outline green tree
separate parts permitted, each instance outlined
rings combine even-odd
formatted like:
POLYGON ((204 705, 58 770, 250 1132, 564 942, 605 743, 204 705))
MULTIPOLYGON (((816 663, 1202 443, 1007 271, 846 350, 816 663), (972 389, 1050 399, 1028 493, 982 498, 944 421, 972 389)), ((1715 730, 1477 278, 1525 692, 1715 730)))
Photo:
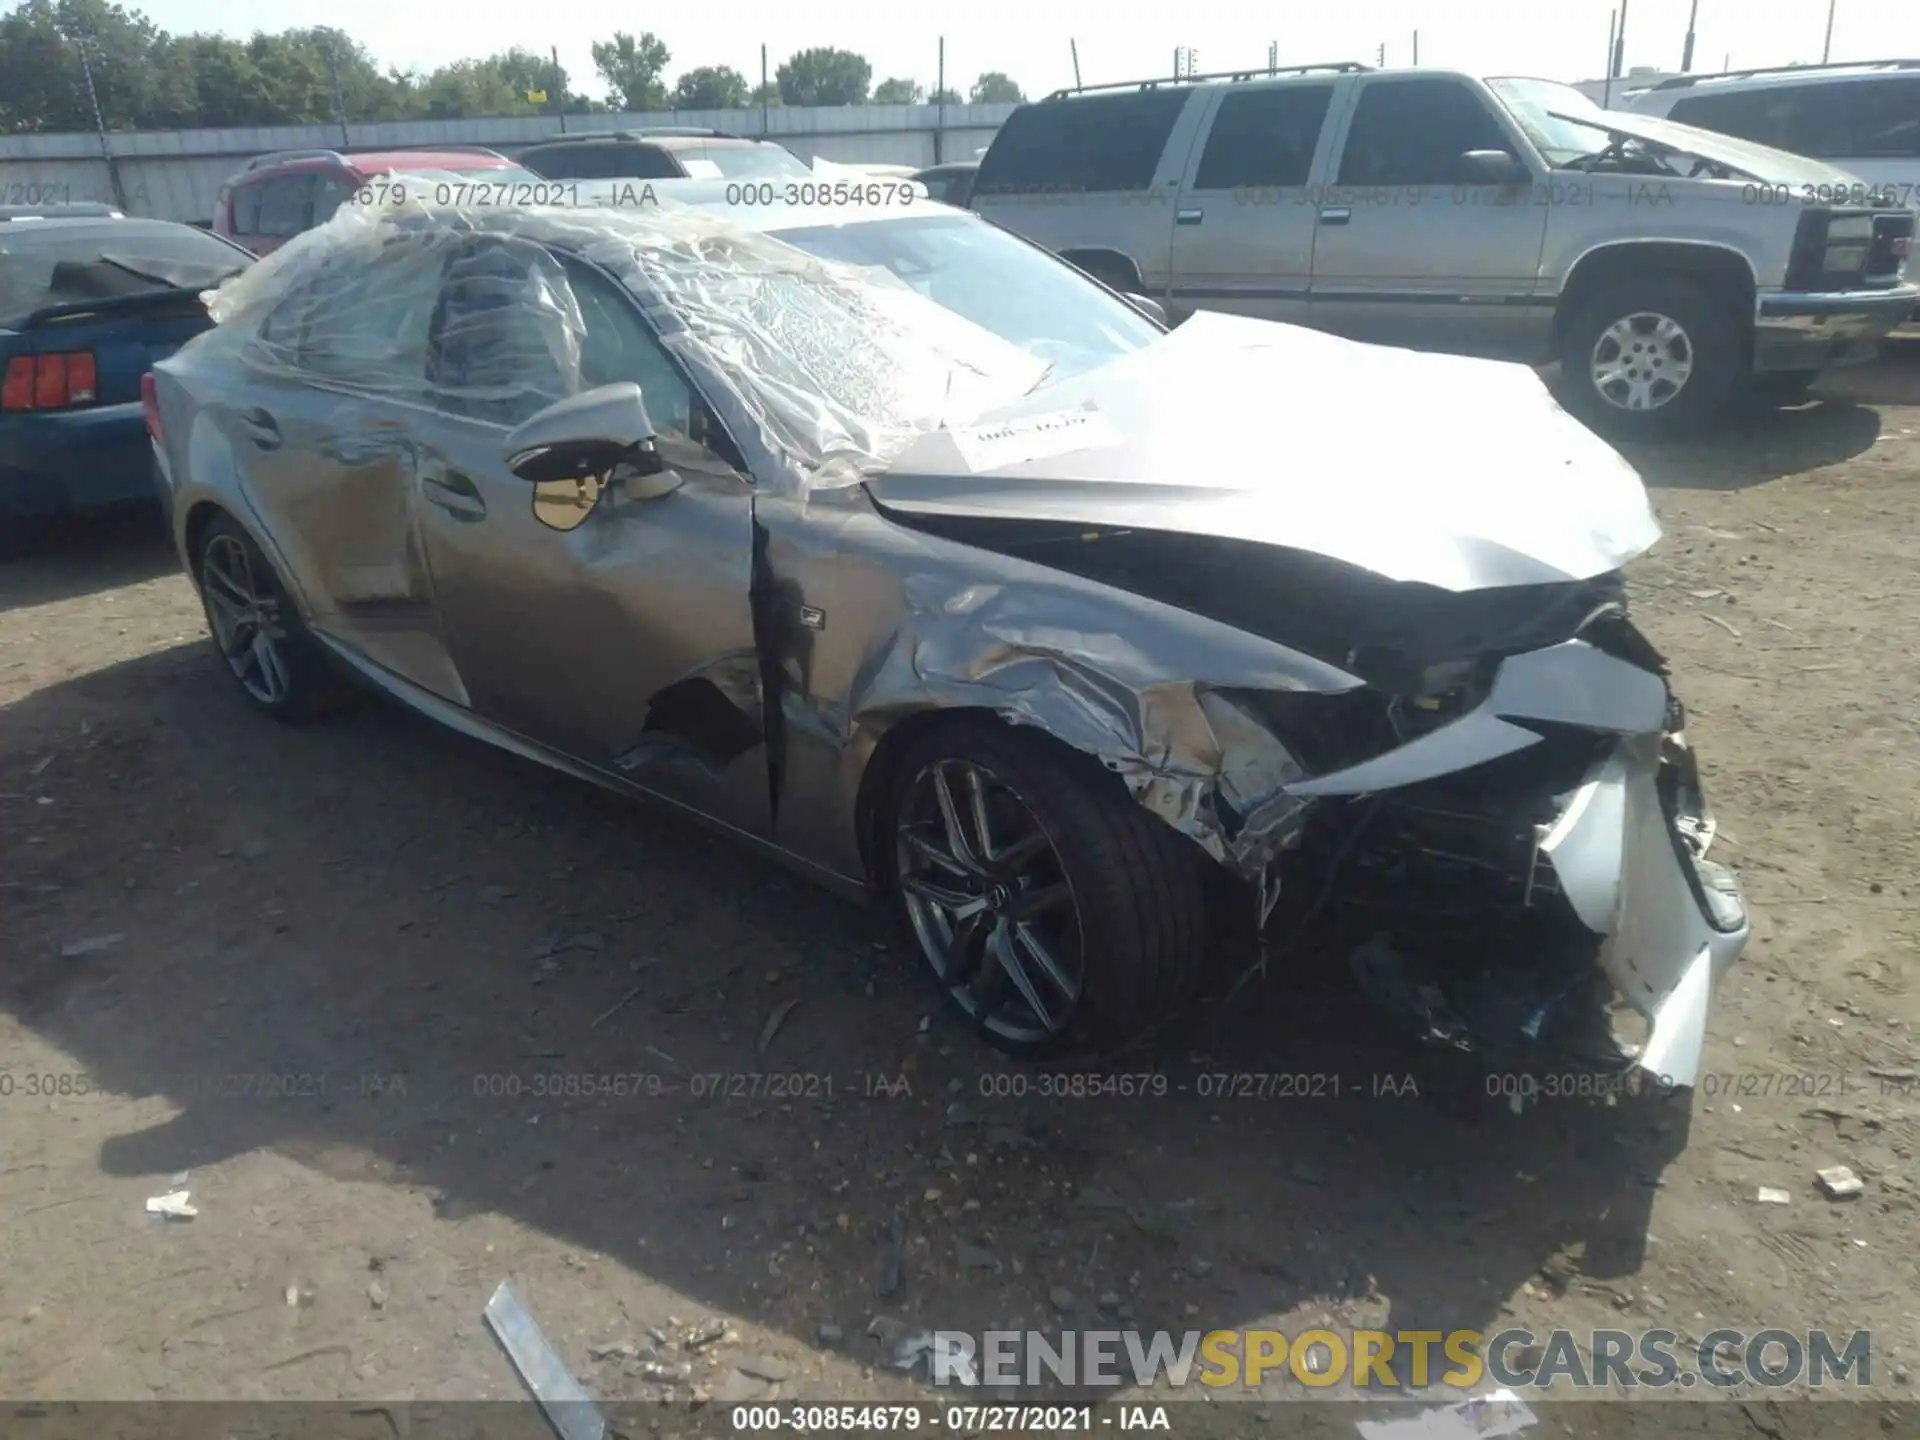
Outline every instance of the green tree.
POLYGON ((609 88, 607 104, 626 112, 662 111, 668 108, 667 93, 662 77, 671 57, 667 46, 650 32, 643 32, 637 37, 623 31, 615 33, 611 41, 594 42, 590 49, 596 70, 609 88))
POLYGON ((966 103, 963 97, 952 86, 934 89, 927 97, 927 103, 936 105, 940 104, 955 105, 966 103))
POLYGON ((986 72, 982 73, 971 88, 970 102, 976 104, 987 104, 1024 103, 1026 97, 1014 81, 1002 72, 986 72))
POLYGON ((135 128, 147 119, 160 93, 161 75, 154 64, 163 34, 144 14, 103 0, 28 0, 0 21, 0 120, 8 129, 50 131, 93 130, 96 120, 84 77, 89 67, 104 123, 111 129, 135 128), (88 65, 81 65, 82 46, 88 65))
POLYGON ((545 104, 527 99, 529 92, 566 90, 565 72, 556 75, 550 58, 516 47, 487 58, 456 61, 433 72, 415 89, 417 113, 427 119, 533 115, 551 109, 551 101, 545 104))
POLYGON ((672 99, 673 108, 691 110, 720 110, 745 108, 748 102, 749 90, 745 78, 729 66, 706 66, 682 73, 675 86, 672 99))
POLYGON ((765 106, 778 107, 785 103, 779 86, 776 82, 766 82, 754 88, 749 98, 750 106, 761 107, 765 106))
POLYGON ((924 93, 923 87, 917 82, 907 78, 891 78, 881 82, 873 91, 870 103, 881 104, 918 104, 922 102, 924 93))
POLYGON ((798 52, 778 68, 776 77, 784 103, 794 106, 844 106, 865 104, 872 72, 868 60, 854 53, 829 47, 818 47, 798 52))

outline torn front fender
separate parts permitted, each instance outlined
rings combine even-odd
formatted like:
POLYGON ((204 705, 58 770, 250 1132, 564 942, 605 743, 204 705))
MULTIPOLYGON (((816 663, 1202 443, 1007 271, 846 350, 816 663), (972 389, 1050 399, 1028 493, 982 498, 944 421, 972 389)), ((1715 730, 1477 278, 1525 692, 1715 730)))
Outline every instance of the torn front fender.
POLYGON ((1234 697, 1232 691, 1345 692, 1362 682, 1336 668, 1229 626, 1136 596, 1122 612, 1098 586, 1064 575, 1033 583, 977 584, 954 590, 927 574, 907 581, 910 613, 856 683, 851 709, 854 726, 882 729, 902 714, 958 707, 989 708, 1011 723, 1036 726, 1118 773, 1141 803, 1233 871, 1251 877, 1297 838, 1300 820, 1312 802, 1287 791, 1307 773, 1287 746, 1234 697))

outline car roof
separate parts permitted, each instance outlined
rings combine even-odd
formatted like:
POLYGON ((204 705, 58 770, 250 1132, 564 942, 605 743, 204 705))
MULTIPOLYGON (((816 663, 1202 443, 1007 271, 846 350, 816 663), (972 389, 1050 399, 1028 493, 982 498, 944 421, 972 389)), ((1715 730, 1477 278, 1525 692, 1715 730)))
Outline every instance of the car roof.
POLYGON ((231 177, 227 183, 237 185, 272 176, 337 171, 343 164, 349 172, 372 176, 398 170, 437 170, 518 168, 517 162, 506 157, 473 150, 419 148, 388 151, 298 153, 246 169, 231 177))
POLYGON ((1855 84, 1915 78, 1920 71, 1920 60, 1884 60, 1822 65, 1771 67, 1765 69, 1673 76, 1627 93, 1633 101, 1656 95, 1677 100, 1690 95, 1722 93, 1739 90, 1842 84, 1855 84))
MULTIPOLYGON (((18 224, 24 229, 29 226, 34 234, 53 232, 81 239, 90 233, 109 234, 131 238, 159 233, 187 230, 204 235, 211 233, 179 222, 147 218, 94 214, 79 216, 42 215, 6 215, 10 224, 18 224)), ((225 244, 224 237, 212 236, 225 244)))
POLYGON ((102 202, 76 202, 70 205, 34 205, 0 206, 0 221, 26 220, 40 222, 68 222, 79 219, 101 219, 124 218, 124 212, 102 202))

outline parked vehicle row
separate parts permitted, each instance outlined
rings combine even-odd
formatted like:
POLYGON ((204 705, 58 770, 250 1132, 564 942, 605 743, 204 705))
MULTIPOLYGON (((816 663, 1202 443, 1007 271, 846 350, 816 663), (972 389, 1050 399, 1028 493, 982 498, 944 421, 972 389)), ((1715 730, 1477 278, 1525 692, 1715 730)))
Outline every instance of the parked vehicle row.
POLYGON ((1382 71, 1349 64, 1064 90, 1016 111, 1001 128, 979 168, 970 203, 977 212, 1066 256, 1109 286, 1158 298, 1178 317, 1201 308, 1305 324, 1355 338, 1560 367, 1569 403, 1612 434, 1643 438, 1699 428, 1746 384, 1793 392, 1830 367, 1869 360, 1920 299, 1905 273, 1915 220, 1911 209, 1874 200, 1857 178, 1826 163, 1648 116, 1603 110, 1568 85, 1431 70, 1382 71))

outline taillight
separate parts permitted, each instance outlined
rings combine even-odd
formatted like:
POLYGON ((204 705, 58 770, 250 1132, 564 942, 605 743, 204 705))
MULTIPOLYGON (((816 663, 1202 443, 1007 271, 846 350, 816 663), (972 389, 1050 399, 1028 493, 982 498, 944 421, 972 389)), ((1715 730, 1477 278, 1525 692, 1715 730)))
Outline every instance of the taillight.
POLYGON ((0 409, 7 411, 23 411, 32 408, 34 363, 31 356, 15 356, 8 360, 4 376, 4 386, 0 393, 0 409))
POLYGON ((95 357, 91 351, 11 357, 8 361, 0 407, 8 411, 50 410, 94 403, 97 397, 97 373, 95 357))
POLYGON ((157 386, 154 374, 150 371, 142 374, 140 381, 140 390, 143 413, 148 434, 155 443, 164 445, 164 433, 157 398, 157 386))

